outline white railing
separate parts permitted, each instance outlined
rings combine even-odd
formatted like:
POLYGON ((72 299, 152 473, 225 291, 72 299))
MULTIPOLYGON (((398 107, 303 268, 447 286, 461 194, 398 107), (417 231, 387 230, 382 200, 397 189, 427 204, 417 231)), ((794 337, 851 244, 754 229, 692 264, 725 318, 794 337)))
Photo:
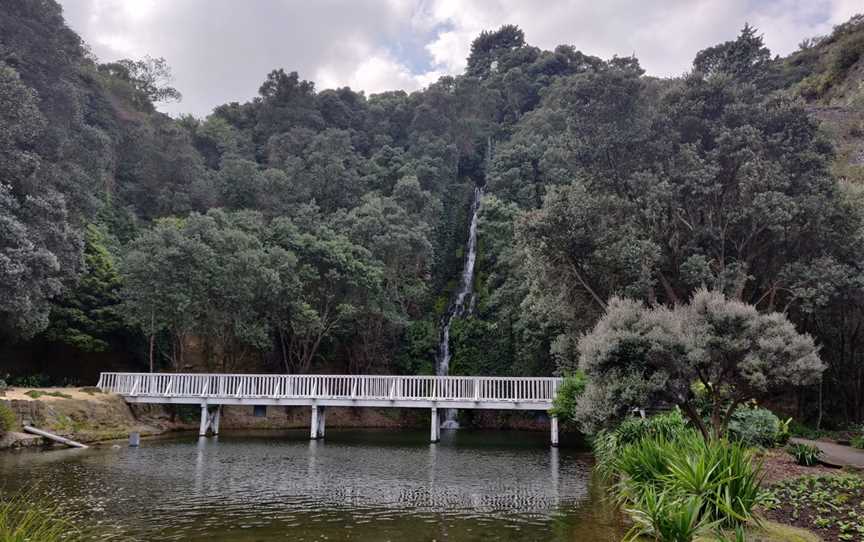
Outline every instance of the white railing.
POLYGON ((552 402, 561 381, 558 377, 471 377, 449 376, 381 376, 346 375, 272 375, 141 373, 102 373, 97 386, 104 391, 135 397, 151 397, 250 398, 284 399, 299 398, 313 399, 380 400, 534 402, 552 402))

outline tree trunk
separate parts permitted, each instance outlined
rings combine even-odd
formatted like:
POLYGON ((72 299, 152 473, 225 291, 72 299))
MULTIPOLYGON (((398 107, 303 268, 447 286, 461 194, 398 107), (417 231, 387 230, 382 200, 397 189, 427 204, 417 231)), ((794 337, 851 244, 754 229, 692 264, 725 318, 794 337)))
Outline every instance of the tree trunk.
POLYGON ((689 402, 686 402, 681 405, 685 413, 699 430, 703 438, 706 442, 711 440, 711 435, 700 416, 689 402))

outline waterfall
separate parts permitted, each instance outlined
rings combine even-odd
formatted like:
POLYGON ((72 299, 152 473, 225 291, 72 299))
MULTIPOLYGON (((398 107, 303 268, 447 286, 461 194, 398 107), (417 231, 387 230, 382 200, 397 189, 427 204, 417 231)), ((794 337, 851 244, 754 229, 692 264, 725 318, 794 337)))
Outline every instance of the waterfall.
MULTIPOLYGON (((449 345, 450 329, 453 319, 462 316, 466 311, 466 301, 470 296, 469 311, 473 309, 473 301, 472 290, 476 257, 478 216, 483 192, 481 186, 476 186, 474 192, 471 209, 472 213, 466 249, 466 255, 459 288, 456 298, 450 306, 444 320, 444 325, 438 349, 436 372, 437 376, 445 376, 449 374, 449 367, 451 356, 449 345)), ((458 424, 455 419, 456 413, 455 409, 447 409, 442 427, 453 429, 458 428, 458 424)))

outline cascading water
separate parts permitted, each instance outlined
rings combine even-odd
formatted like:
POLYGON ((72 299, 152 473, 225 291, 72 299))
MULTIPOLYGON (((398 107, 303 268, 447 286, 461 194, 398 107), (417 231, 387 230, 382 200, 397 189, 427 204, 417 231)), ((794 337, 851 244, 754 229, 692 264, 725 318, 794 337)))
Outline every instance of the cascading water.
MULTIPOLYGON (((473 306, 473 299, 472 292, 476 254, 478 217, 483 192, 481 186, 476 186, 472 202, 472 213, 466 250, 466 255, 459 290, 444 319, 444 325, 438 350, 436 373, 439 377, 449 375, 449 367, 451 356, 449 345, 449 339, 450 329, 453 319, 461 316, 465 313, 466 301, 470 296, 469 312, 473 306)), ((454 429, 458 428, 458 423, 455 419, 456 415, 455 409, 447 409, 441 428, 454 429)))

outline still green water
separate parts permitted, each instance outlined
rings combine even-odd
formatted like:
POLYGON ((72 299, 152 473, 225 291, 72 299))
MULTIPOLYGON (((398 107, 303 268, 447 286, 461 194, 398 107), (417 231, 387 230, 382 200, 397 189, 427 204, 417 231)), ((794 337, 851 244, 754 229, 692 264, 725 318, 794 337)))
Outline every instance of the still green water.
POLYGON ((600 484, 592 479, 591 456, 576 448, 548 448, 545 433, 502 431, 443 431, 440 444, 428 444, 428 432, 359 430, 329 430, 325 441, 309 441, 306 432, 227 433, 217 438, 203 439, 190 435, 143 441, 140 448, 118 447, 0 454, 0 476, 6 489, 33 488, 47 500, 58 503, 79 522, 90 526, 98 524, 138 540, 251 541, 291 540, 300 541, 618 541, 623 533, 620 516, 605 502, 600 484))

